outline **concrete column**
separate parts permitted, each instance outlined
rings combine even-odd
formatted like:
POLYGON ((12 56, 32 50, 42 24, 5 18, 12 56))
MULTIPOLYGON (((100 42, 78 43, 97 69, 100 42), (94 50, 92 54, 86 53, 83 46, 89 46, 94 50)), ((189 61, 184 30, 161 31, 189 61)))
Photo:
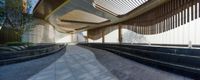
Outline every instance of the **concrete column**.
POLYGON ((102 43, 105 43, 105 29, 102 29, 101 33, 102 35, 101 34, 102 39, 102 43))
POLYGON ((85 36, 83 35, 86 43, 88 43, 88 35, 85 36))
POLYGON ((121 44, 123 39, 122 38, 122 27, 123 26, 119 25, 118 26, 119 31, 118 29, 118 34, 119 38, 118 36, 119 40, 120 45, 121 44))
POLYGON ((74 38, 73 34, 69 34, 71 35, 71 42, 74 42, 73 38, 74 38))
POLYGON ((76 35, 76 42, 79 43, 79 37, 78 39, 79 34, 77 32, 76 35))

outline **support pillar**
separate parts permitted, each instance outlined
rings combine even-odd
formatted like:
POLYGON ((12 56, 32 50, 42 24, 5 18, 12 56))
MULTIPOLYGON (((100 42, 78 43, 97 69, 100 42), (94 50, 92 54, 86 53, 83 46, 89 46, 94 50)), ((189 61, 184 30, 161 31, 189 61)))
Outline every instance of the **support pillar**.
POLYGON ((119 39, 119 44, 121 44, 123 39, 122 36, 122 26, 120 25, 118 25, 118 30, 119 28, 118 33, 118 39, 119 37, 118 41, 119 39))
POLYGON ((73 40, 74 37, 73 34, 69 34, 71 35, 71 42, 74 42, 74 38, 73 40))
POLYGON ((85 36, 86 43, 90 42, 88 40, 88 36, 85 36))
POLYGON ((102 43, 105 43, 105 29, 102 29, 101 33, 102 35, 101 34, 102 39, 102 43))
POLYGON ((74 34, 76 35, 76 42, 79 43, 78 33, 74 34))

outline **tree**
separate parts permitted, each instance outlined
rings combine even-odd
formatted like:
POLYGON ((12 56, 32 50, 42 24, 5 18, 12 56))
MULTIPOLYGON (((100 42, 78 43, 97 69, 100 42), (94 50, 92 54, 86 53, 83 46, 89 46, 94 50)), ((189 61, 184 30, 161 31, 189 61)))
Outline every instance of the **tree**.
MULTIPOLYGON (((31 27, 32 29, 32 25, 31 23, 33 19, 33 15, 31 14, 27 14, 22 12, 22 0, 5 0, 5 7, 4 9, 0 9, 0 15, 3 15, 5 17, 6 21, 4 22, 7 22, 2 24, 6 24, 2 27, 5 28, 12 29, 12 31, 14 30, 16 34, 16 36, 22 36, 25 31, 30 30, 31 27)), ((20 39, 21 41, 21 38, 20 39)))

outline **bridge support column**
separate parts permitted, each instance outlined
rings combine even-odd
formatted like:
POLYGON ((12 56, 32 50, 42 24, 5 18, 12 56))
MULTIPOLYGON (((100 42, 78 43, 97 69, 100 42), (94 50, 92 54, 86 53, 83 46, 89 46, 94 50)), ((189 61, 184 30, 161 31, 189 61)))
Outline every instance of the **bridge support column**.
POLYGON ((101 34, 102 38, 102 43, 105 43, 105 30, 104 28, 101 32, 102 36, 101 34))
POLYGON ((121 44, 123 39, 122 36, 122 27, 120 23, 118 26, 119 31, 118 29, 119 33, 118 31, 118 39, 119 37, 118 41, 119 39, 119 44, 121 44))

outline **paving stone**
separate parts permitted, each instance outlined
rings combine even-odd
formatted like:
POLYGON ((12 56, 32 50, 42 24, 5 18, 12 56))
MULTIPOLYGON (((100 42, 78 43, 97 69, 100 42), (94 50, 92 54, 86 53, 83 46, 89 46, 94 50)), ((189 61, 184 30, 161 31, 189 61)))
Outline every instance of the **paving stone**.
POLYGON ((63 53, 62 51, 60 52, 58 52, 58 53, 47 56, 41 58, 35 59, 28 61, 18 63, 14 64, 7 65, 3 66, 0 66, 0 80, 33 80, 38 76, 33 76, 36 74, 37 74, 45 69, 47 71, 51 69, 52 67, 53 66, 49 66, 64 54, 63 53))
POLYGON ((66 53, 56 61, 46 68, 42 70, 37 74, 29 78, 31 79, 28 80, 119 80, 109 72, 108 71, 108 70, 97 61, 93 53, 90 51, 86 49, 76 46, 69 46, 67 49, 66 53))
MULTIPOLYGON (((101 64, 102 65, 104 65, 104 67, 120 80, 194 80, 186 77, 171 73, 154 68, 147 66, 131 60, 124 58, 107 51, 93 48, 89 47, 81 46, 92 51, 96 57, 97 59, 101 64)), ((106 77, 105 79, 107 79, 106 77)))

